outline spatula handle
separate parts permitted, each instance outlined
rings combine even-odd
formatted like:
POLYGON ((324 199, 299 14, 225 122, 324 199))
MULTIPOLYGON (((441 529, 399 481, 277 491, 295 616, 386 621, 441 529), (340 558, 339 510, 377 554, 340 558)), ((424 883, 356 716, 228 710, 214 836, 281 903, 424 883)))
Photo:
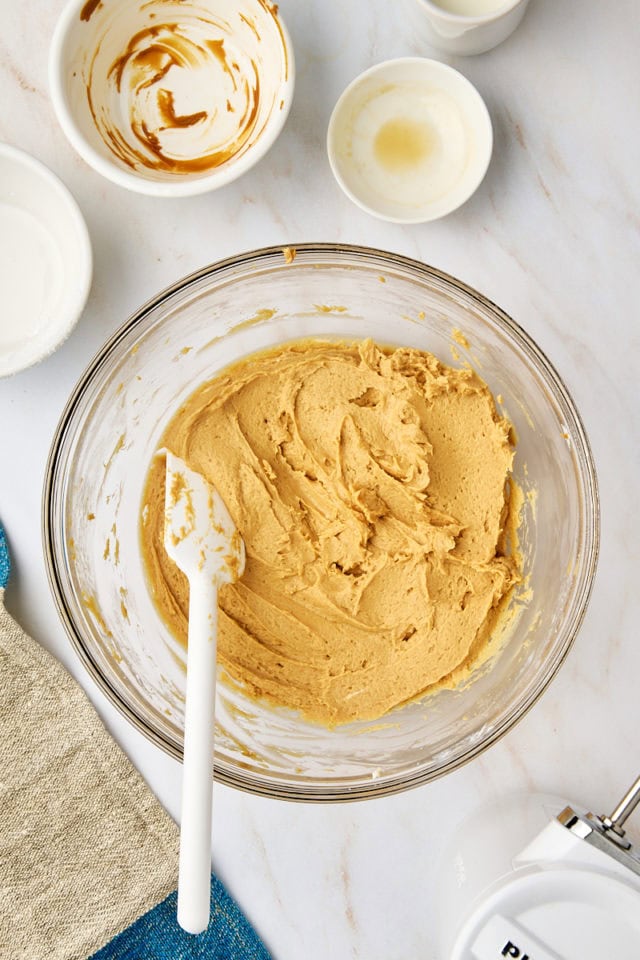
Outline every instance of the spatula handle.
POLYGON ((210 907, 211 831, 216 670, 217 602, 218 586, 207 576, 193 576, 190 582, 189 617, 181 821, 177 918, 181 927, 193 935, 203 931, 208 927, 210 907))

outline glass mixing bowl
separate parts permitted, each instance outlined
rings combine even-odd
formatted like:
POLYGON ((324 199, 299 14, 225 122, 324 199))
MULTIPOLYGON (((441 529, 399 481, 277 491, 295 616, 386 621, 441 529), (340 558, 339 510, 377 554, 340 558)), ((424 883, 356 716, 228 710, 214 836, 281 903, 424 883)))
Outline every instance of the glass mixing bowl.
POLYGON ((221 674, 218 678, 215 777, 229 785, 272 797, 309 800, 343 800, 389 794, 428 781, 472 759, 507 731, 536 701, 566 656, 585 612, 597 560, 599 529, 597 485, 591 454, 580 418, 562 381, 538 347, 502 310, 460 281, 405 257, 359 247, 304 243, 295 251, 273 247, 227 259, 180 281, 142 308, 115 333, 87 368, 67 404, 52 445, 44 490, 43 535, 50 583, 63 623, 84 664, 114 705, 149 738, 175 757, 181 757, 186 655, 159 618, 145 583, 138 536, 138 521, 146 472, 164 427, 176 408, 199 384, 248 353, 299 337, 364 338, 429 350, 450 364, 470 362, 485 380, 514 425, 518 440, 513 475, 525 494, 520 531, 526 581, 513 598, 513 621, 491 659, 455 690, 443 689, 400 707, 377 722, 353 723, 330 730, 301 720, 295 713, 253 701, 221 674))

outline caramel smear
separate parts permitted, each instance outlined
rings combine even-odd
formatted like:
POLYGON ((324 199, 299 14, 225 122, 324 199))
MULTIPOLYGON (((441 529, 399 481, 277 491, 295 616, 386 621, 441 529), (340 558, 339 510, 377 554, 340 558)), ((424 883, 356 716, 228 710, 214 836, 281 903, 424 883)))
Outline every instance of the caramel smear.
POLYGON ((263 55, 280 62, 281 78, 287 79, 288 65, 284 37, 275 11, 261 0, 254 0, 255 16, 224 18, 185 2, 175 4, 175 14, 168 4, 146 2, 139 12, 139 28, 121 44, 101 0, 88 0, 79 16, 86 21, 93 17, 98 41, 84 77, 87 100, 97 130, 112 154, 126 167, 169 175, 204 174, 243 154, 259 138, 276 106, 275 97, 281 86, 269 73, 265 91, 261 79, 263 55))
POLYGON ((87 0, 87 1, 82 8, 80 14, 80 20, 84 22, 88 22, 93 14, 97 9, 102 7, 102 0, 87 0))

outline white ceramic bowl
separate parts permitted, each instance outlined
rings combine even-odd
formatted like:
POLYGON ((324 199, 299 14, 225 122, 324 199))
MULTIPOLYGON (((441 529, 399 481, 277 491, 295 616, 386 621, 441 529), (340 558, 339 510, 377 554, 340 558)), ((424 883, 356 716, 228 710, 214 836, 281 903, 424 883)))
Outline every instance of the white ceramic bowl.
POLYGON ((435 220, 455 210, 473 194, 485 175, 491 156, 493 140, 491 121, 483 100, 473 85, 456 70, 438 61, 422 58, 403 58, 378 64, 357 77, 345 90, 336 104, 329 123, 327 145, 330 164, 337 181, 348 197, 365 211, 382 219, 400 223, 415 223, 435 220))
POLYGON ((284 126, 293 95, 294 63, 290 38, 271 0, 146 0, 71 0, 59 19, 51 42, 49 68, 51 98, 59 121, 69 141, 88 164, 112 182, 135 191, 158 196, 188 196, 215 189, 239 177, 264 156, 284 126))
POLYGON ((66 187, 44 164, 15 147, 0 143, 0 289, 2 293, 2 305, 0 309, 0 376, 6 376, 27 368, 48 356, 66 339, 82 313, 90 288, 92 272, 92 256, 89 235, 79 207, 66 187))

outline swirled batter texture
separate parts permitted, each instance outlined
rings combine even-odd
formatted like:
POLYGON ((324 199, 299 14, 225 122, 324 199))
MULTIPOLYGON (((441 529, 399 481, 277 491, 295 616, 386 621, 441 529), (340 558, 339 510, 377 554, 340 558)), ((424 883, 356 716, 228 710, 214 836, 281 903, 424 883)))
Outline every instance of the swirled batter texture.
MULTIPOLYGON (((221 590, 219 661, 254 695, 300 710, 307 718, 327 724, 376 718, 449 677, 480 655, 518 574, 516 558, 501 555, 510 501, 506 494, 513 455, 509 422, 498 415, 489 389, 471 369, 450 369, 428 353, 406 348, 382 349, 370 341, 345 344, 306 340, 248 359, 200 388, 188 400, 168 425, 161 442, 217 486, 246 544, 247 564, 242 580, 221 590)), ((177 636, 186 643, 188 584, 163 549, 164 463, 153 462, 146 489, 141 536, 148 577, 159 612, 177 636)))

